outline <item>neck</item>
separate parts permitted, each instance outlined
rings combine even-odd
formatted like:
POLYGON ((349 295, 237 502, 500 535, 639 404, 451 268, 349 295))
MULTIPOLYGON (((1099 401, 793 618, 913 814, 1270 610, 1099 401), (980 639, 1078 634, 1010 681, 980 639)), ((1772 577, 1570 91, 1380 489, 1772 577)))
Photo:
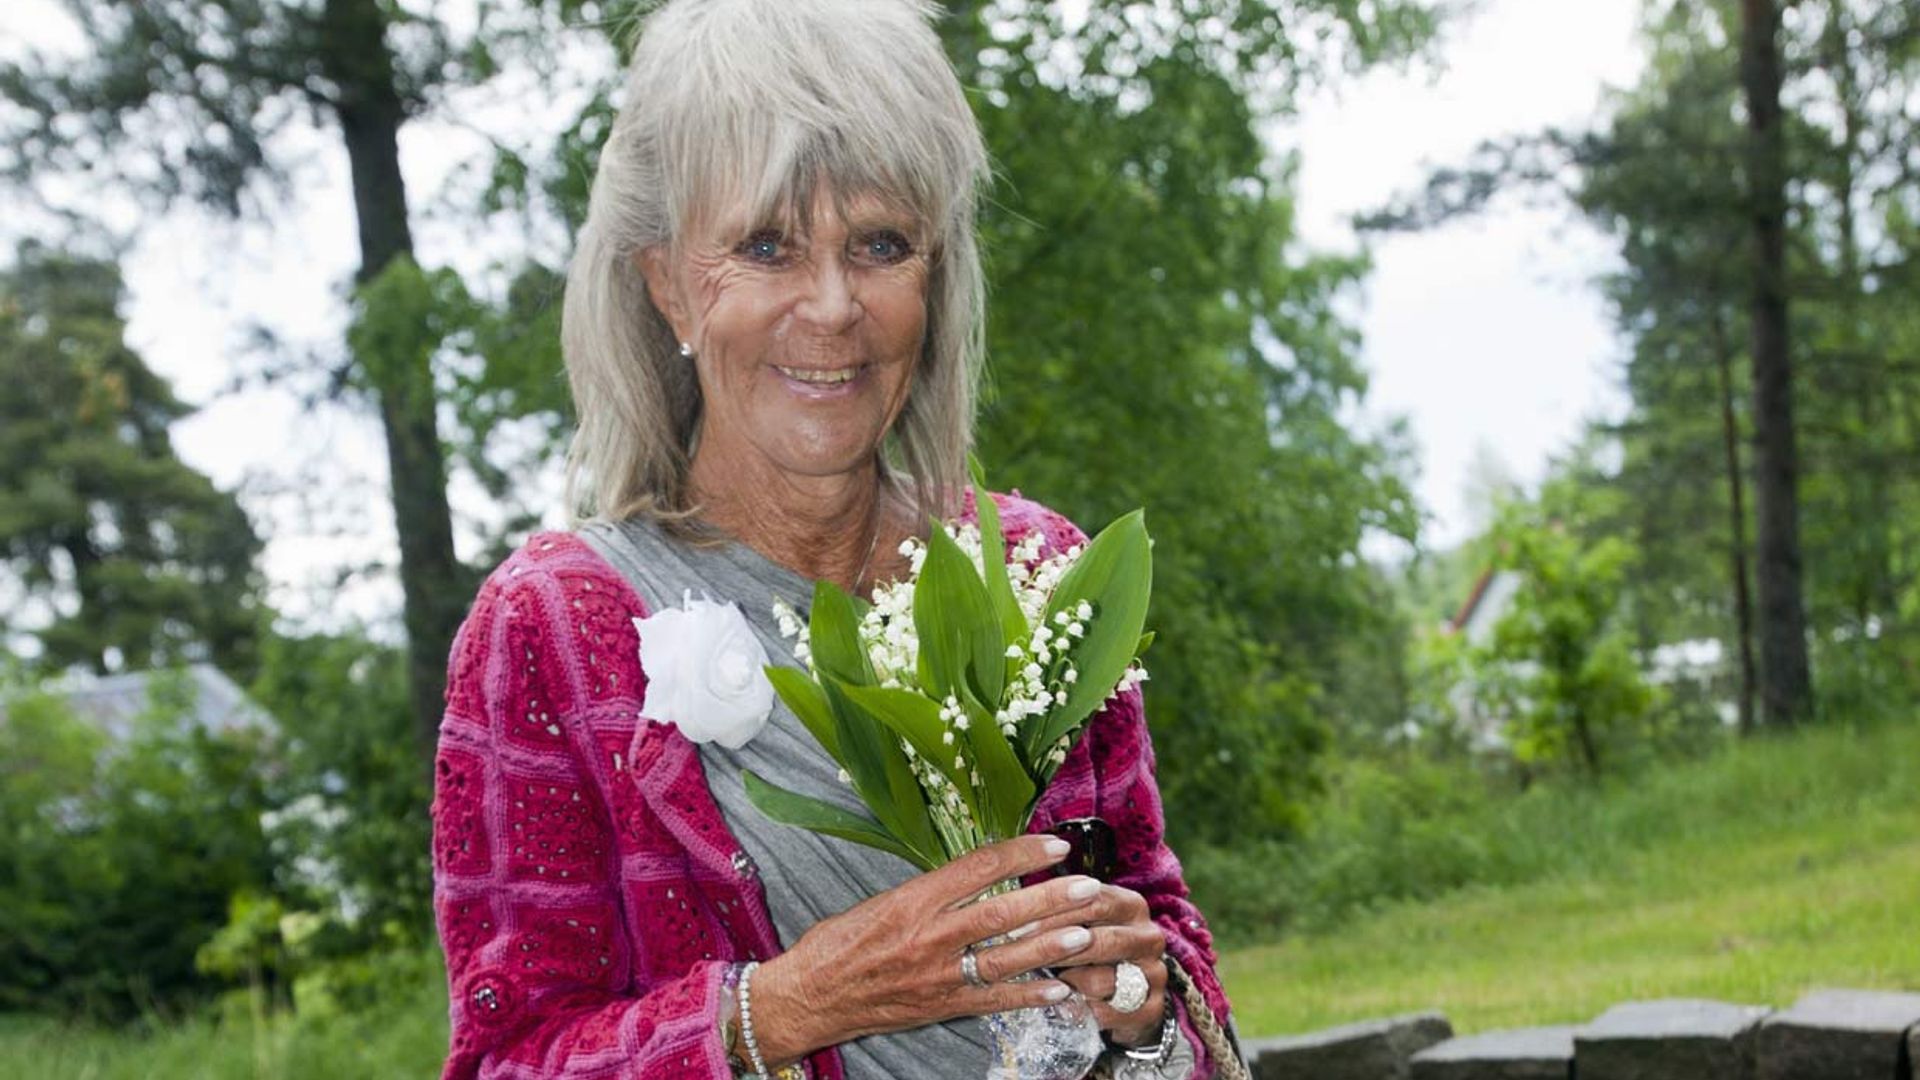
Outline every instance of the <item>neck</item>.
POLYGON ((828 580, 857 595, 865 589, 860 577, 871 578, 882 560, 880 549, 885 543, 889 520, 877 457, 859 469, 830 476, 796 476, 761 463, 735 463, 697 452, 690 468, 693 491, 705 520, 777 563, 813 580, 828 580))

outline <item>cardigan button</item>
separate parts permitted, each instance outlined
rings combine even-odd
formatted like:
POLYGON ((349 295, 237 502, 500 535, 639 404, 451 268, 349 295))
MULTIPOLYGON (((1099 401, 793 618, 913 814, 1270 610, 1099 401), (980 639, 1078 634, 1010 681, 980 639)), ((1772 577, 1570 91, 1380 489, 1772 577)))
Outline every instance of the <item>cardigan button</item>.
POLYGON ((744 849, 734 851, 731 857, 731 863, 736 873, 743 878, 749 878, 757 875, 757 866, 744 849))

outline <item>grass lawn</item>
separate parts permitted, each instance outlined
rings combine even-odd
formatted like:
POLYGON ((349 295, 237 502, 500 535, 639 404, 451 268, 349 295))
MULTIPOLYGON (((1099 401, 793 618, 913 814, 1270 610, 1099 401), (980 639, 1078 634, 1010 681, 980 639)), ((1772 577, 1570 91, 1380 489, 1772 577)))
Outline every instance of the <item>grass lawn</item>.
POLYGON ((1823 986, 1920 991, 1920 809, 1910 807, 1819 819, 1776 835, 1693 839, 1627 856, 1608 872, 1584 872, 1519 885, 1467 888, 1436 901, 1400 905, 1359 917, 1336 930, 1225 954, 1222 972, 1247 1036, 1290 1033, 1409 1010, 1438 1008, 1463 1032, 1518 1025, 1581 1022, 1623 1000, 1688 995, 1784 1007, 1806 989, 1823 986))
POLYGON ((435 985, 375 1013, 320 1022, 279 1020, 260 1027, 243 1019, 226 1025, 201 1019, 169 1027, 152 1037, 64 1026, 0 1016, 0 1075, 21 1080, 387 1080, 429 1080, 436 1075, 447 1045, 444 989, 435 985))

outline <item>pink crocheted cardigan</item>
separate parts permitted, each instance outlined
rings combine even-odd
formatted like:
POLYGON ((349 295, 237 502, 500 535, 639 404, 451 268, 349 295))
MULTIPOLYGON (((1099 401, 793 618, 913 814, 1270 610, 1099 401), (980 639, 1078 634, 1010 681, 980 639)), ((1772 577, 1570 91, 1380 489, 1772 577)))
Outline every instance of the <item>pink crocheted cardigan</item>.
MULTIPOLYGON (((729 1078, 717 1025, 722 976, 730 962, 772 957, 781 951, 753 865, 725 825, 707 786, 698 750, 671 725, 638 720, 645 685, 632 619, 647 614, 629 584, 580 539, 564 532, 536 534, 487 578, 454 642, 437 761, 433 817, 436 914, 449 978, 451 1033, 446 1079, 566 1077, 729 1078)), ((1120 696, 1096 717, 1042 796, 1031 829, 1095 814, 1112 823, 1119 837, 1120 883, 1143 894, 1176 957, 1224 1022, 1228 1014, 1208 930, 1188 896, 1175 855, 1164 845, 1162 811, 1139 693, 1120 696)), ((1010 543, 1038 528, 1054 550, 1085 540, 1068 520, 1026 499, 996 495, 1010 543)), ((819 1080, 842 1080, 841 1056, 828 1047, 809 1057, 806 1069, 819 1080)), ((1197 1076, 1211 1076, 1215 1066, 1202 1051, 1197 1076)))

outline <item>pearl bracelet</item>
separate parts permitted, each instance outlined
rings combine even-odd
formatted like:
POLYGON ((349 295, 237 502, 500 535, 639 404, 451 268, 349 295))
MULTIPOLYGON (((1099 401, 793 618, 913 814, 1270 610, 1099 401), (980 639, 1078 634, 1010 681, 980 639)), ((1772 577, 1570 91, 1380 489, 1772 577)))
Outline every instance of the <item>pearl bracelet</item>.
POLYGON ((752 1024, 750 990, 751 977, 759 965, 759 961, 751 961, 743 966, 740 975, 738 991, 739 1018, 741 1035, 756 1074, 762 1080, 772 1080, 756 1042, 752 1024))

